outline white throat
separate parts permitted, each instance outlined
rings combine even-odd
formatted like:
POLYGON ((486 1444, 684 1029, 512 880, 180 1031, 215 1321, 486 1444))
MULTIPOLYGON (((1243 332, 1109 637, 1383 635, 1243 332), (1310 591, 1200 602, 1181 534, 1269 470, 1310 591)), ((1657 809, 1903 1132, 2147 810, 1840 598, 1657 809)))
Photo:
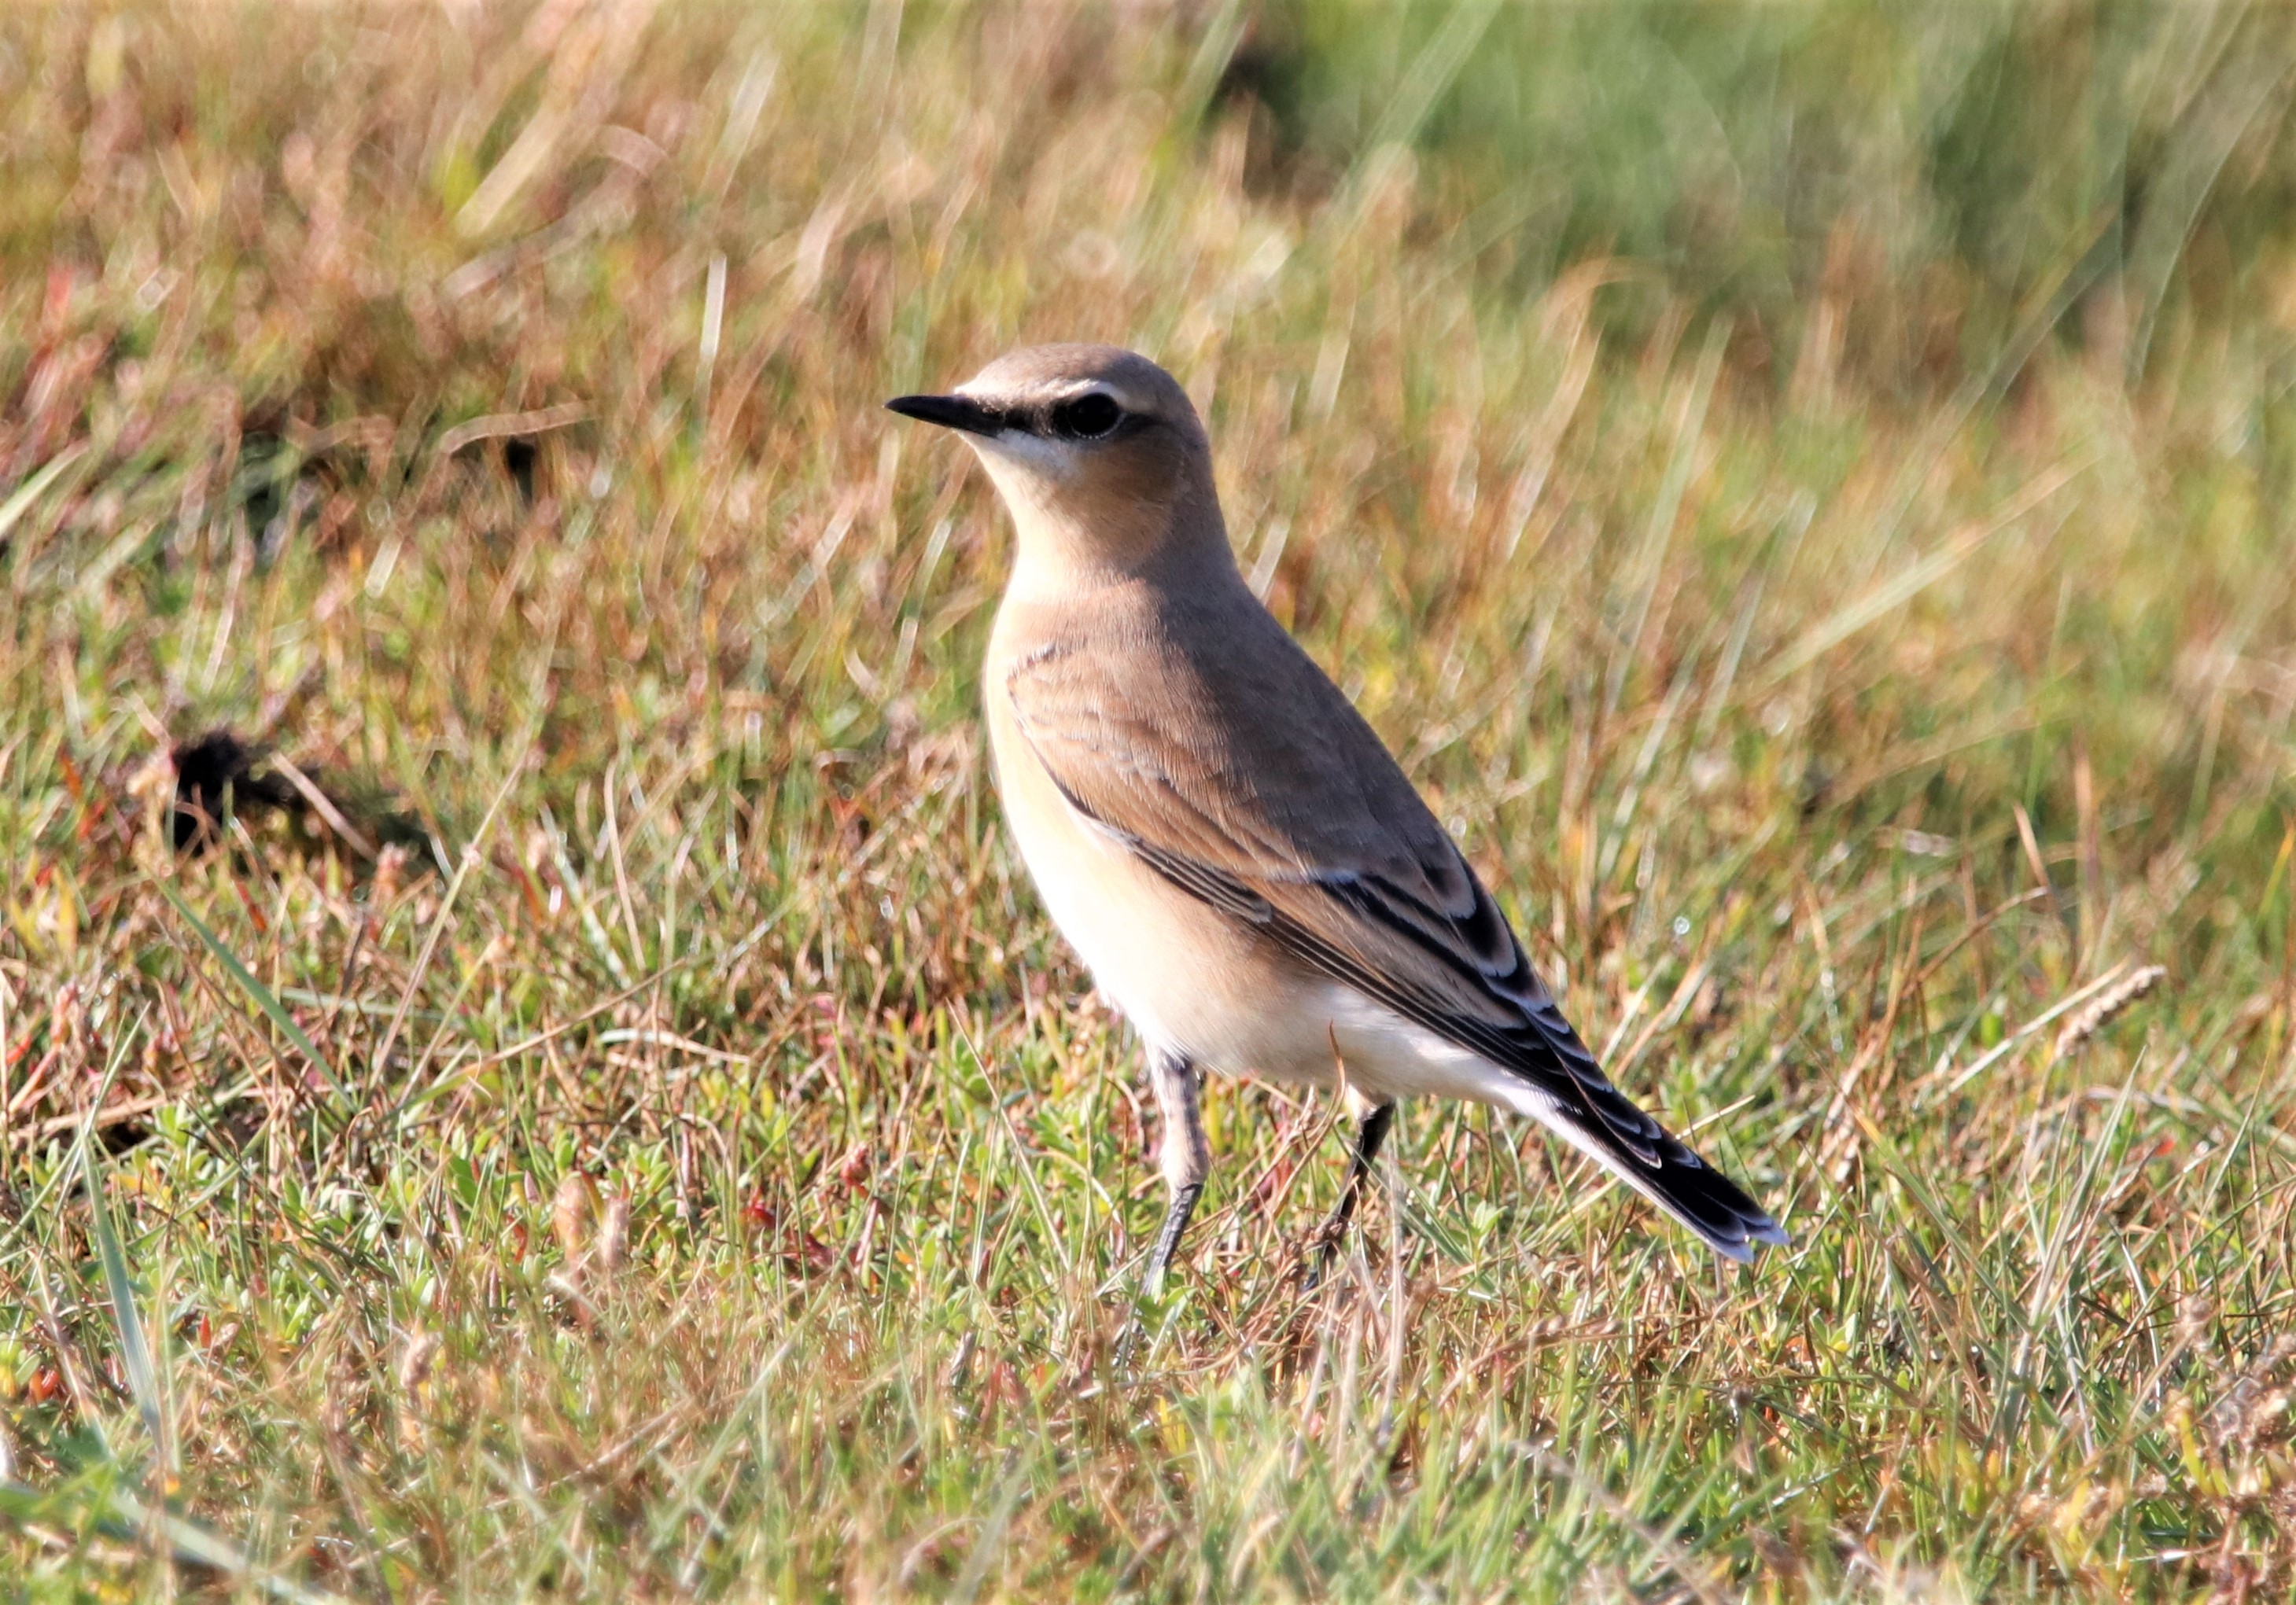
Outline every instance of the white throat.
POLYGON ((1008 430, 997 437, 969 437, 966 443, 973 448, 1010 514, 1016 534, 1016 549, 1006 588, 1007 598, 1033 602, 1057 602, 1098 587, 1109 577, 1083 556, 1092 546, 1085 533, 1072 528, 1067 517, 1054 507, 1049 492, 1073 479, 1079 467, 1073 451, 1060 443, 1008 430))

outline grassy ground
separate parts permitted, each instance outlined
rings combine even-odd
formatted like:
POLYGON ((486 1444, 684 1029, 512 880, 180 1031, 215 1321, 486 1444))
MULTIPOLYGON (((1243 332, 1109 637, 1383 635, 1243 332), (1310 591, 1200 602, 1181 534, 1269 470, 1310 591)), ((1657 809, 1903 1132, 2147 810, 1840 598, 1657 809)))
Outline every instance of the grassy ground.
POLYGON ((1494 143, 1495 62, 1538 62, 1544 12, 1368 13, 742 10, 551 3, 533 11, 20 8, 0 27, 0 1598, 730 1599, 2286 1596, 2296 1528, 2296 1062, 2292 1062, 2296 298, 2267 224, 2291 161, 2269 16, 2054 12, 2038 45, 2016 14, 1956 8, 1947 24, 1578 13, 1559 61, 1593 126, 1654 105, 1680 189, 1623 200, 1600 174, 1494 143), (1620 1082, 1751 1183, 1797 1239, 1748 1271, 1722 1266, 1539 1134, 1474 1109, 1411 1108, 1345 1273, 1306 1298, 1292 1273, 1341 1172, 1332 1110, 1252 1085, 1211 1093, 1216 1175, 1189 1261, 1128 1371, 1111 1359, 1161 1199, 1132 1052, 1050 929, 1000 833, 973 705, 1004 536, 959 454, 875 410, 1029 338, 1119 339, 1160 355, 1206 406, 1244 564, 1437 799, 1620 1082), (217 728, 277 754, 235 776, 224 843, 176 850, 175 796, 225 806, 217 755, 169 750, 217 728), (2020 166, 2008 104, 2070 108, 2027 144, 2112 159, 2020 166))

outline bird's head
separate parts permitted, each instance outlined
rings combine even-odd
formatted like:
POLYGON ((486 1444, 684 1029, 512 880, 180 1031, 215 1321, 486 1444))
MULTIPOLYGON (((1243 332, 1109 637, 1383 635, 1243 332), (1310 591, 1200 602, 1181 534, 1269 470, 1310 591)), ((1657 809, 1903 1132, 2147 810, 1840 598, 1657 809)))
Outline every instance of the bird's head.
POLYGON ((1014 518, 1024 564, 1124 573, 1162 561, 1210 552, 1230 561, 1212 481, 1208 441, 1191 399, 1173 377, 1144 356, 1113 347, 1065 344, 1023 348, 1003 356, 949 394, 906 396, 885 403, 895 413, 957 430, 980 457, 1014 518))

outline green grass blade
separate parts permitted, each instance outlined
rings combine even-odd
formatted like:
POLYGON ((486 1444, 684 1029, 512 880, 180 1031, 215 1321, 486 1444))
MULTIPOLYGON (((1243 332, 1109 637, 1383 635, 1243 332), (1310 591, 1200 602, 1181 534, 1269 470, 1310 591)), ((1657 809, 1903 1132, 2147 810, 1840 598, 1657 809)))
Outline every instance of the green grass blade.
POLYGON ((128 1268, 126 1254, 112 1214, 97 1149, 91 1143, 82 1143, 82 1167, 90 1205, 90 1233, 94 1239, 107 1295, 111 1304, 116 1334, 131 1394, 164 1469, 170 1454, 156 1370, 128 1268))
MULTIPOLYGON (((160 1538, 175 1558, 240 1582, 290 1605, 347 1605, 341 1596, 301 1585, 253 1562, 239 1547, 202 1525, 169 1512, 153 1511, 123 1489, 110 1494, 111 1514, 97 1517, 94 1530, 117 1542, 137 1543, 160 1538)), ((45 1491, 14 1478, 0 1476, 0 1519, 18 1524, 70 1522, 70 1492, 45 1491)))
POLYGON ((324 1055, 290 1015, 274 994, 201 922, 173 887, 161 885, 160 891, 210 953, 247 994, 258 1007, 313 1064, 335 1098, 348 1109, 352 1101, 324 1055))
POLYGON ((62 452, 27 479, 0 506, 0 539, 4 539, 22 516, 83 454, 84 448, 75 447, 62 452))

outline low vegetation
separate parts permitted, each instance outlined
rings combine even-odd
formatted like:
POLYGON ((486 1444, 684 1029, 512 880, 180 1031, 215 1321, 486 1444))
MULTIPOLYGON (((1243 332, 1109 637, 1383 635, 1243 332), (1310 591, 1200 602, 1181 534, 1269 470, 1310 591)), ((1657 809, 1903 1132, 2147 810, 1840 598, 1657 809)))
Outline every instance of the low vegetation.
POLYGON ((29 7, 0 20, 0 1598, 744 1599, 2283 1598, 2296 1581, 2296 1103, 2292 496, 2296 473, 2288 29, 2272 13, 1948 8, 1936 17, 1447 6, 1371 20, 1312 8, 758 8, 553 0, 536 7, 29 7), (1211 1093, 1216 1179, 1176 1287, 1138 1307, 1136 1277, 1162 1200, 1132 1049, 1056 938, 1001 836, 974 702, 1005 535, 955 448, 890 425, 876 405, 1046 338, 1109 338, 1159 355, 1206 408, 1242 564, 1429 790, 1619 1080, 1750 1183, 1796 1238, 1749 1270, 1724 1266, 1537 1132, 1476 1109, 1410 1107, 1343 1273, 1304 1293, 1300 1257, 1341 1174, 1334 1110, 1252 1084, 1211 1093))

